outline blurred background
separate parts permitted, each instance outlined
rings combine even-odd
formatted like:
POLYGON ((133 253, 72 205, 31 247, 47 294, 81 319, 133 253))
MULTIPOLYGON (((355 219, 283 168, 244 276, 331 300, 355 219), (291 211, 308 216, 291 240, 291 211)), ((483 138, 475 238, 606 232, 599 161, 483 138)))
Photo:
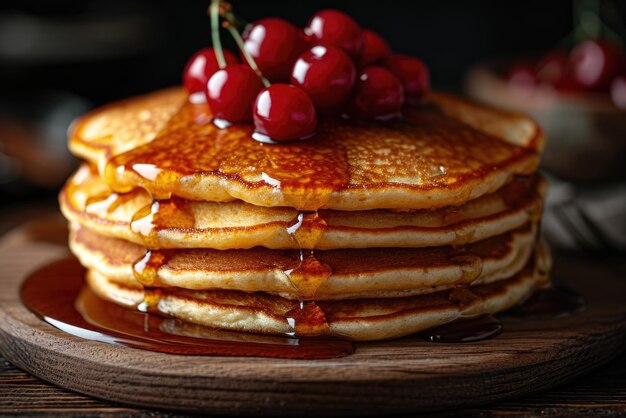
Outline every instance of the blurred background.
MULTIPOLYGON (((626 115, 607 85, 592 89, 561 88, 540 78, 533 68, 551 51, 571 49, 586 38, 603 37, 616 46, 623 42, 626 1, 555 0, 549 1, 443 0, 423 2, 344 0, 304 2, 232 0, 236 14, 249 21, 268 16, 281 16, 303 27, 314 12, 329 7, 345 10, 363 26, 375 30, 385 37, 395 51, 419 57, 429 65, 433 86, 437 89, 466 94, 483 101, 528 112, 545 126, 550 141, 544 166, 553 184, 545 228, 548 237, 563 249, 623 251, 626 247, 626 115)), ((66 131, 73 118, 92 108, 117 99, 180 83, 183 66, 195 51, 210 44, 209 20, 206 15, 208 0, 161 1, 117 0, 50 1, 4 0, 0 3, 0 212, 0 234, 20 222, 56 209, 56 193, 76 163, 66 151, 66 131)), ((598 64, 593 51, 584 58, 598 64)))

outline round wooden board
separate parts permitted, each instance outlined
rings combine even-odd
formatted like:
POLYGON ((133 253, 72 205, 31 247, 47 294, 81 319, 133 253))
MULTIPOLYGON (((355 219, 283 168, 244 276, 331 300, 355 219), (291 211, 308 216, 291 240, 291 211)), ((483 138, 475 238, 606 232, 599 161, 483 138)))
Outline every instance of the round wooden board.
POLYGON ((418 338, 407 338, 394 341, 358 344, 355 355, 331 360, 294 360, 259 358, 190 356, 172 355, 114 346, 73 337, 43 322, 23 307, 18 296, 19 286, 28 273, 49 262, 67 255, 61 224, 56 218, 32 224, 9 233, 0 245, 0 261, 3 273, 0 282, 0 351, 13 364, 43 379, 78 392, 109 400, 147 407, 230 415, 368 415, 394 414, 481 404, 520 396, 550 388, 586 373, 616 356, 626 345, 626 278, 606 270, 601 264, 578 258, 555 264, 555 279, 587 297, 588 308, 583 312, 567 318, 547 320, 504 318, 505 331, 497 338, 476 343, 458 344, 427 343, 418 338))

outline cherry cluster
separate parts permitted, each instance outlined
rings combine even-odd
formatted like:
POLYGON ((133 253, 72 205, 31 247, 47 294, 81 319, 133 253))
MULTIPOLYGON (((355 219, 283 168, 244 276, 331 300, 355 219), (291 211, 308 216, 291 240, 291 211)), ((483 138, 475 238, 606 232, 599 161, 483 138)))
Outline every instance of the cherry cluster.
POLYGON ((266 18, 248 25, 242 36, 242 57, 252 59, 253 65, 240 63, 236 55, 224 50, 225 65, 220 69, 214 48, 203 48, 191 58, 184 71, 183 82, 190 95, 204 94, 215 118, 225 124, 253 121, 255 129, 254 139, 267 142, 281 142, 307 138, 315 133, 318 116, 338 116, 374 119, 388 119, 399 115, 404 104, 414 106, 422 103, 429 89, 429 75, 427 67, 417 58, 392 53, 386 41, 376 32, 361 28, 348 14, 335 10, 324 10, 315 14, 303 30, 280 18, 266 18))
POLYGON ((571 51, 555 50, 548 53, 535 63, 525 63, 516 65, 509 70, 508 76, 509 82, 513 85, 522 87, 551 86, 560 92, 610 92, 614 102, 621 107, 626 107, 626 54, 621 46, 602 40, 587 40, 576 45, 571 51))

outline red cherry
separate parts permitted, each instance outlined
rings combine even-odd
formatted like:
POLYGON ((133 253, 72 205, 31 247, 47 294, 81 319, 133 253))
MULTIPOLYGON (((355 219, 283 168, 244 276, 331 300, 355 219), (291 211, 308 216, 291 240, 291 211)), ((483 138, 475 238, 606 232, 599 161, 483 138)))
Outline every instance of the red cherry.
POLYGON ((255 101, 253 111, 255 130, 253 138, 261 142, 282 142, 311 137, 315 132, 317 121, 317 116, 313 103, 308 95, 298 87, 286 84, 273 84, 260 92, 255 101))
POLYGON ((574 81, 583 89, 606 89, 615 75, 619 64, 619 55, 616 49, 611 45, 605 42, 597 41, 585 41, 575 47, 572 51, 569 62, 571 74, 574 81))
POLYGON ((208 104, 215 118, 219 120, 231 122, 242 122, 252 119, 252 104, 257 94, 263 86, 258 76, 249 66, 242 64, 234 64, 217 71, 212 75, 207 84, 206 89, 206 95, 208 104))
POLYGON ((398 115, 404 102, 404 91, 401 80, 392 73, 384 68, 376 66, 371 66, 362 71, 356 85, 355 94, 351 107, 351 111, 357 116, 369 118, 385 119, 393 117, 398 115))
POLYGON ((363 67, 374 64, 387 58, 391 55, 391 52, 388 43, 377 33, 366 28, 362 33, 363 44, 361 52, 358 59, 358 63, 359 67, 363 67))
POLYGON ((245 32, 243 36, 246 50, 253 58, 264 76, 272 82, 281 82, 289 79, 291 69, 295 61, 304 48, 302 35, 296 27, 284 19, 276 18, 266 18, 253 23, 245 32))
POLYGON ((564 85, 567 76, 568 56, 564 51, 560 51, 553 51, 544 56, 537 64, 535 68, 536 79, 538 82, 554 86, 559 86, 564 85))
POLYGON ((317 110, 324 112, 329 112, 336 109, 348 100, 356 79, 356 69, 350 57, 338 47, 318 45, 301 55, 293 67, 291 78, 291 83, 308 93, 317 110))
MULTIPOLYGON (((214 48, 204 48, 194 54, 187 63, 183 75, 183 83, 189 94, 204 92, 207 83, 209 79, 219 68, 215 54, 214 48)), ((230 51, 224 49, 224 55, 227 65, 238 63, 238 58, 230 51)))
POLYGON ((314 15, 305 29, 305 33, 309 35, 316 44, 333 45, 341 48, 352 57, 358 57, 362 47, 362 36, 360 27, 351 17, 341 11, 329 9, 318 12, 314 15))
POLYGON ((612 100, 616 106, 622 109, 626 109, 626 74, 615 77, 612 83, 610 91, 612 100))
POLYGON ((422 61, 416 58, 399 54, 393 54, 388 62, 389 69, 399 77, 403 84, 405 95, 406 103, 410 105, 418 105, 422 103, 430 88, 429 73, 428 69, 422 61))
POLYGON ((507 76, 509 84, 512 86, 510 87, 528 89, 535 87, 537 81, 535 75, 533 68, 528 64, 517 64, 510 69, 507 76))

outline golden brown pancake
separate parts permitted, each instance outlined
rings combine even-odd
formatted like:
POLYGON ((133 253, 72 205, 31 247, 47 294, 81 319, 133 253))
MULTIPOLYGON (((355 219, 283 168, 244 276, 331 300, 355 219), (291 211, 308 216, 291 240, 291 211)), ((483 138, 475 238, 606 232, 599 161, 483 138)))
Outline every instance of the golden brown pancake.
POLYGON ((338 336, 354 340, 379 340, 407 335, 460 318, 502 311, 524 299, 537 287, 546 286, 549 256, 535 244, 545 185, 535 173, 543 143, 542 131, 526 116, 499 111, 443 94, 433 93, 423 107, 406 109, 402 120, 379 122, 322 118, 314 139, 275 146, 254 141, 250 124, 217 129, 206 104, 191 103, 182 89, 174 88, 119 102, 91 112, 76 122, 70 133, 70 149, 86 162, 68 182, 60 196, 62 211, 70 221, 70 248, 88 270, 87 283, 100 296, 133 309, 154 310, 187 322, 218 329, 303 336, 338 336))
POLYGON ((463 244, 473 242, 510 231, 540 217, 545 183, 540 177, 518 177, 497 191, 470 201, 459 207, 448 207, 432 210, 395 211, 391 210, 348 211, 321 210, 316 214, 303 214, 292 208, 283 207, 269 208, 256 206, 240 201, 222 203, 176 200, 159 203, 162 211, 169 205, 176 209, 160 217, 157 225, 151 210, 152 220, 147 231, 142 217, 133 223, 134 216, 154 203, 149 194, 142 189, 120 194, 112 192, 92 168, 83 165, 68 182, 60 196, 61 209, 67 218, 103 235, 161 248, 202 248, 229 249, 262 246, 269 248, 313 248, 324 249, 390 247, 420 247, 463 244))
POLYGON ((74 226, 71 234, 70 247, 83 265, 115 281, 131 286, 137 284, 136 278, 149 287, 175 287, 191 289, 222 289, 277 294, 288 299, 313 299, 317 300, 404 296, 429 293, 461 285, 489 283, 512 276, 522 269, 532 255, 535 241, 535 229, 529 224, 514 231, 461 247, 448 246, 421 248, 384 248, 304 251, 294 250, 272 250, 260 247, 244 250, 187 249, 151 251, 146 258, 146 247, 118 239, 104 237, 82 227, 74 226), (144 269, 151 266, 151 259, 160 262, 152 272, 144 269))
POLYGON ((84 116, 75 124, 70 137, 70 147, 74 153, 96 165, 107 184, 116 192, 127 192, 136 187, 146 188, 155 198, 167 198, 173 195, 187 199, 218 202, 241 200, 259 206, 287 206, 302 210, 332 209, 348 211, 385 208, 406 209, 434 208, 460 204, 497 190, 517 174, 528 175, 535 171, 542 142, 541 130, 531 121, 520 115, 497 111, 441 94, 432 94, 428 106, 407 110, 405 120, 385 123, 322 120, 315 138, 297 143, 278 145, 261 144, 251 138, 251 126, 237 125, 221 130, 213 126, 207 105, 187 102, 184 90, 171 89, 108 106, 84 116))
POLYGON ((146 306, 166 314, 186 321, 214 328, 269 334, 294 334, 298 336, 332 335, 355 340, 376 340, 394 338, 419 332, 460 318, 499 312, 517 304, 538 287, 547 285, 545 277, 533 268, 531 263, 512 278, 484 285, 461 288, 412 297, 344 300, 302 304, 298 302, 267 294, 220 290, 206 291, 166 288, 147 291, 146 295, 141 287, 124 285, 109 279, 96 271, 89 271, 87 278, 90 286, 101 297, 132 308, 146 306))

